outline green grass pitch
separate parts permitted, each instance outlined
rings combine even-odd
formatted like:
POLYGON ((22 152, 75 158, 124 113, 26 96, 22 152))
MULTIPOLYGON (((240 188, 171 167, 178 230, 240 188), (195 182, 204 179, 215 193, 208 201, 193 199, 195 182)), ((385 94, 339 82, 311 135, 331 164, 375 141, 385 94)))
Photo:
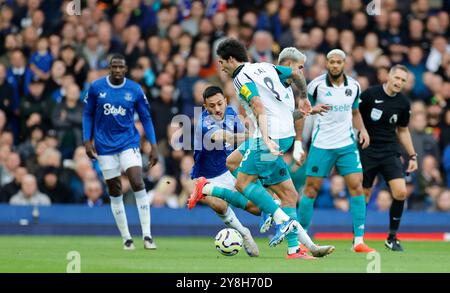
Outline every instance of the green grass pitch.
MULTIPOLYGON (((238 255, 231 257, 222 256, 215 250, 213 237, 155 237, 158 247, 157 251, 145 251, 141 240, 135 237, 136 251, 122 251, 120 237, 87 237, 0 236, 0 272, 59 272, 64 273, 69 262, 66 255, 71 251, 79 252, 81 260, 81 272, 157 272, 162 273, 219 272, 237 273, 242 272, 254 273, 279 272, 356 272, 365 273, 368 265, 373 259, 367 260, 365 254, 355 254, 350 251, 351 241, 327 241, 327 244, 332 244, 336 246, 336 251, 331 255, 323 259, 311 260, 285 260, 286 243, 282 243, 276 248, 268 248, 268 239, 264 238, 256 239, 260 249, 260 258, 249 258, 243 249, 238 255)), ((380 272, 450 272, 450 242, 402 242, 406 252, 400 253, 391 252, 384 249, 382 242, 367 242, 380 252, 380 272)))

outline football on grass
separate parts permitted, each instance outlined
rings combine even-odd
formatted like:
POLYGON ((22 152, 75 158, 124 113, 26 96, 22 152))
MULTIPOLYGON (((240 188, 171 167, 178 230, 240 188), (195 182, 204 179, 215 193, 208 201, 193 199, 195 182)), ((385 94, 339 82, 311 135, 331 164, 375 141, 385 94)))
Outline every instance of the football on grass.
POLYGON ((241 250, 243 243, 243 239, 241 235, 236 229, 227 228, 218 232, 215 238, 215 246, 218 251, 222 254, 226 256, 232 256, 237 254, 241 250))

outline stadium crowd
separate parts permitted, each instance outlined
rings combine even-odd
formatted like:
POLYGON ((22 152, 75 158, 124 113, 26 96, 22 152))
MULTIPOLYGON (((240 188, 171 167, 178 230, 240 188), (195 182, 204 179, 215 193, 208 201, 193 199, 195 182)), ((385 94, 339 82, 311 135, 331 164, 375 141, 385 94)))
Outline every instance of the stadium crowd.
MULTIPOLYGON (((181 125, 171 122, 174 116, 183 115, 194 122, 194 107, 201 107, 203 89, 212 84, 222 86, 231 106, 238 110, 239 105, 231 82, 218 68, 214 49, 224 37, 234 37, 246 44, 252 61, 276 63, 277 55, 283 47, 294 46, 306 54, 305 75, 308 81, 325 72, 325 53, 339 47, 347 53, 345 73, 358 80, 363 90, 370 86, 386 81, 389 68, 396 64, 404 64, 410 71, 406 94, 411 100, 411 113, 410 129, 419 160, 419 170, 407 177, 408 209, 450 212, 450 105, 447 101, 450 97, 450 0, 383 0, 378 15, 368 15, 366 8, 369 1, 357 0, 326 1, 300 0, 237 1, 223 0, 155 0, 81 1, 81 12, 69 15, 66 8, 75 1, 47 0, 2 0, 0 10, 0 202, 14 204, 82 203, 91 206, 98 206, 108 199, 99 166, 86 156, 82 140, 82 125, 83 99, 92 81, 108 73, 108 57, 115 53, 124 54, 129 68, 128 76, 141 84, 149 100, 161 157, 154 168, 145 170, 145 185, 150 194, 153 207, 165 206, 183 208, 193 187, 190 172, 193 162, 192 151, 172 147, 181 125)), ((315 204, 320 208, 349 209, 349 195, 341 176, 333 175, 324 185, 315 204)), ((385 183, 379 180, 368 209, 389 210, 391 198, 385 183)), ((305 172, 293 163, 291 157, 286 155, 296 187, 300 188, 305 172)), ((122 181, 125 203, 134 204, 134 196, 125 176, 122 181)), ((150 145, 144 139, 141 147, 145 167, 150 145)), ((136 122, 141 133, 143 128, 136 122)))

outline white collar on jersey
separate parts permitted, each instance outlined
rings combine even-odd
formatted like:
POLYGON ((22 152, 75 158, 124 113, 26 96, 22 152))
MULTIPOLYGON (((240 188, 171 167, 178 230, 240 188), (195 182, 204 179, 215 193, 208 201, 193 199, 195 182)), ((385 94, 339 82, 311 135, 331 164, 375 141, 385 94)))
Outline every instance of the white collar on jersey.
POLYGON ((109 86, 113 88, 120 88, 124 86, 126 82, 126 78, 124 78, 124 80, 122 84, 118 85, 114 85, 110 82, 109 77, 111 75, 107 75, 106 78, 106 80, 109 86))

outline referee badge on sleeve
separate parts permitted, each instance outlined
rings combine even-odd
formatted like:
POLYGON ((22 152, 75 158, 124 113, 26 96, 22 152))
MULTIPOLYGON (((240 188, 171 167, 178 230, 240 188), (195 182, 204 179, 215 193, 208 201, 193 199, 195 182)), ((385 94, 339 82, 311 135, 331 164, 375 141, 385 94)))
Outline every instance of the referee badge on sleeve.
POLYGON ((377 121, 381 118, 383 111, 379 110, 380 109, 373 108, 371 112, 370 116, 373 121, 377 121))

